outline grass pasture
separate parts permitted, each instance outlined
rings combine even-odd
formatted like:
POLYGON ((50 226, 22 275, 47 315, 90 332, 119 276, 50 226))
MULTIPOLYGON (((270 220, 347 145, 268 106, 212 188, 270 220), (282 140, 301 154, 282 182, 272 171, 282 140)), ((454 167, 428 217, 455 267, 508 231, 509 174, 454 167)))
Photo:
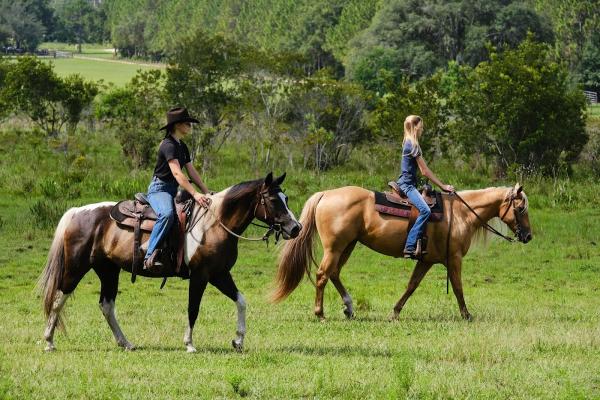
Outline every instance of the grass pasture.
POLYGON ((172 280, 163 291, 158 291, 159 280, 142 279, 132 285, 127 274, 122 274, 117 312, 124 331, 139 348, 135 353, 119 350, 96 304, 99 292, 98 279, 89 272, 67 305, 67 334, 57 333, 57 353, 43 353, 43 318, 33 289, 51 239, 48 232, 22 230, 28 218, 10 198, 2 197, 3 220, 0 278, 3 341, 0 347, 0 398, 240 398, 583 398, 600 398, 600 329, 599 268, 597 211, 577 211, 558 214, 548 210, 532 211, 535 239, 528 245, 512 245, 493 240, 486 246, 478 246, 466 259, 463 272, 467 304, 475 318, 470 324, 461 320, 453 294, 445 295, 445 272, 435 266, 405 308, 399 322, 387 322, 387 315, 403 290, 411 272, 411 262, 383 257, 360 246, 344 269, 343 279, 353 296, 357 310, 356 320, 345 321, 338 295, 330 284, 326 290, 326 323, 320 323, 312 316, 313 288, 306 282, 282 305, 270 306, 264 298, 274 273, 275 252, 259 244, 244 244, 233 275, 248 301, 248 332, 245 353, 237 354, 228 346, 235 333, 235 306, 213 288, 206 290, 195 334, 197 354, 186 354, 181 340, 186 322, 186 281, 172 280), (581 226, 572 224, 574 220, 588 221, 581 226))
MULTIPOLYGON (((102 133, 70 138, 72 157, 55 150, 45 141, 23 133, 1 134, 5 157, 0 160, 0 322, 0 399, 113 398, 358 398, 587 399, 600 398, 600 229, 597 183, 553 182, 526 182, 534 240, 527 245, 510 244, 491 238, 487 244, 476 245, 465 259, 463 269, 465 298, 474 322, 461 321, 454 294, 445 295, 445 270, 435 266, 405 307, 397 323, 386 319, 406 286, 413 262, 383 257, 359 245, 341 275, 355 302, 356 320, 344 319, 340 297, 330 283, 325 296, 326 323, 317 322, 312 313, 314 290, 307 281, 281 305, 270 305, 265 298, 275 273, 276 252, 273 246, 243 242, 233 274, 248 303, 248 330, 244 353, 235 353, 229 345, 235 334, 235 305, 210 286, 205 293, 195 331, 196 354, 186 354, 182 339, 186 324, 187 282, 174 279, 160 292, 160 281, 141 278, 132 285, 126 272, 122 274, 116 312, 124 332, 139 350, 127 353, 118 348, 98 307, 99 283, 93 272, 87 274, 66 306, 67 332, 56 332, 56 353, 44 354, 43 332, 45 323, 35 289, 51 241, 53 224, 44 229, 40 218, 53 209, 127 196, 134 190, 143 190, 150 171, 131 172, 121 159, 117 141, 102 133), (36 159, 32 165, 21 162, 36 159)), ((356 164, 319 175, 290 171, 284 186, 297 215, 305 199, 314 191, 349 184, 381 189, 392 165, 370 171, 356 164)), ((207 175, 208 186, 217 190, 255 175, 239 168, 247 162, 246 154, 226 148, 221 156, 219 169, 207 175)), ((458 187, 483 187, 482 180, 456 175, 447 178, 458 187)), ((446 176, 458 172, 435 168, 446 176)))
POLYGON ((68 51, 74 54, 74 58, 45 58, 54 64, 54 70, 58 75, 63 77, 72 74, 79 74, 86 79, 96 81, 102 80, 107 84, 111 83, 117 86, 123 86, 131 80, 136 74, 138 70, 147 70, 151 69, 164 68, 164 65, 160 64, 155 65, 147 62, 140 62, 115 58, 113 53, 107 47, 109 46, 98 44, 84 44, 82 48, 82 53, 77 53, 76 45, 61 43, 48 42, 40 45, 40 48, 55 50, 68 51))
POLYGON ((92 59, 80 58, 61 58, 57 59, 50 59, 54 66, 55 72, 60 76, 65 76, 77 73, 87 79, 96 81, 103 80, 105 84, 111 83, 117 86, 123 86, 131 80, 136 74, 138 70, 148 70, 157 68, 149 66, 110 60, 102 61, 92 59))

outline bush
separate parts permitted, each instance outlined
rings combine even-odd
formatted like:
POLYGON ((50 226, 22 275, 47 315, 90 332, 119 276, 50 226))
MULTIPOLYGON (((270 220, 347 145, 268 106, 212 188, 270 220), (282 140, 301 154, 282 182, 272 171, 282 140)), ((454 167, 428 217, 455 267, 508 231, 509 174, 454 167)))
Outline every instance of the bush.
POLYGON ((580 155, 580 160, 583 165, 591 170, 595 175, 600 176, 600 118, 595 118, 589 122, 587 130, 589 137, 588 141, 580 155))
POLYGON ((466 67, 460 69, 458 84, 450 99, 452 111, 456 118, 450 126, 452 137, 466 154, 481 152, 494 158, 499 172, 503 174, 515 164, 528 169, 539 169, 542 173, 547 174, 570 170, 570 166, 577 158, 587 140, 585 129, 585 98, 581 90, 569 86, 567 71, 564 66, 551 59, 547 46, 535 43, 530 35, 516 50, 507 50, 500 54, 492 51, 489 62, 483 62, 473 69, 466 67))
POLYGON ((96 117, 104 121, 117 131, 117 136, 121 144, 123 153, 135 168, 144 168, 150 166, 155 160, 156 148, 163 133, 159 129, 162 124, 165 107, 165 102, 163 86, 164 82, 164 76, 160 70, 152 70, 148 71, 141 71, 123 88, 114 89, 102 96, 96 106, 96 117))
POLYGON ((5 83, 0 91, 0 103, 14 103, 14 107, 17 111, 26 115, 49 136, 55 136, 60 133, 64 125, 68 123, 69 131, 74 131, 80 119, 83 109, 89 106, 98 92, 98 86, 94 83, 86 81, 78 75, 72 75, 64 79, 57 76, 54 72, 52 66, 34 57, 20 57, 16 63, 10 64, 5 77, 5 83))

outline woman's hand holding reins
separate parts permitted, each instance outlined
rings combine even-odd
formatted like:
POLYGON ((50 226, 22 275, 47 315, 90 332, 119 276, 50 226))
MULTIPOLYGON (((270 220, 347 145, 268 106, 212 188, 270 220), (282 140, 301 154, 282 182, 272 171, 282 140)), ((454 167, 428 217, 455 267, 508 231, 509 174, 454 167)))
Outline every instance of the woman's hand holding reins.
POLYGON ((455 188, 451 185, 441 185, 442 190, 447 191, 445 192, 453 193, 455 192, 455 188))
POLYGON ((196 202, 201 206, 207 208, 210 206, 211 200, 208 196, 204 195, 199 192, 195 192, 193 196, 196 202))

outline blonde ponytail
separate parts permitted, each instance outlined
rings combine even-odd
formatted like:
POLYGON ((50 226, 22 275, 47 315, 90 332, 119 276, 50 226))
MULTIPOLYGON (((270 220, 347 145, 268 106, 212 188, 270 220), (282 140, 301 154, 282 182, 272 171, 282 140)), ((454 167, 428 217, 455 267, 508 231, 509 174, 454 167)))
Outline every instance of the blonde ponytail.
POLYGON ((404 136, 402 144, 404 145, 406 142, 410 142, 412 146, 411 156, 416 157, 420 152, 419 138, 420 138, 422 131, 423 125, 421 117, 414 115, 410 115, 405 118, 404 124, 404 136))

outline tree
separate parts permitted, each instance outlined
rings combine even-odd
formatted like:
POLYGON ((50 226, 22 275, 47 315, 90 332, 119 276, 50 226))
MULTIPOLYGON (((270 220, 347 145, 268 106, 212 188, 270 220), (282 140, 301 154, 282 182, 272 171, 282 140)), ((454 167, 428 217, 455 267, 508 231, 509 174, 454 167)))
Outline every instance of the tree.
POLYGON ((102 96, 96 107, 96 117, 105 122, 118 132, 118 136, 123 152, 136 168, 148 168, 154 160, 157 145, 163 132, 158 130, 164 118, 165 106, 164 80, 166 76, 159 70, 150 70, 148 71, 139 71, 125 87, 113 89, 102 96))
POLYGON ((459 81, 450 99, 454 119, 450 126, 452 139, 455 145, 460 145, 465 154, 482 153, 494 157, 499 173, 505 173, 516 168, 551 173, 569 169, 569 165, 576 159, 587 140, 585 129, 585 98, 579 89, 571 87, 568 82, 568 73, 565 67, 551 58, 548 46, 534 42, 531 34, 517 49, 499 53, 492 50, 489 62, 483 62, 473 69, 462 67, 458 76, 459 81))
POLYGON ((97 84, 85 81, 79 75, 71 75, 63 80, 55 74, 51 64, 47 64, 33 57, 21 57, 9 69, 5 79, 5 85, 0 93, 0 98, 13 103, 16 110, 26 115, 50 136, 56 136, 61 132, 66 123, 70 130, 74 130, 78 123, 83 109, 91 104, 98 91, 97 84))
POLYGON ((337 81, 324 71, 312 78, 306 79, 297 86, 292 101, 293 105, 292 115, 296 130, 305 149, 304 158, 304 166, 311 164, 318 170, 325 170, 334 166, 343 164, 347 161, 355 145, 370 137, 371 133, 366 123, 366 109, 371 99, 369 94, 359 85, 351 83, 337 81))
POLYGON ((425 158, 432 158, 443 154, 447 143, 449 111, 442 87, 444 77, 442 73, 437 73, 432 76, 412 83, 407 79, 402 80, 399 84, 390 81, 385 93, 377 102, 375 107, 370 116, 370 124, 374 132, 394 146, 402 142, 404 133, 404 121, 407 115, 420 115, 424 121, 424 135, 420 138, 425 158))
POLYGON ((34 51, 43 38, 45 31, 45 27, 35 14, 28 9, 28 3, 21 1, 0 0, 0 37, 4 36, 4 40, 11 39, 15 47, 24 49, 28 51, 34 51))
POLYGON ((199 130, 193 131, 191 145, 192 158, 201 155, 203 159, 203 169, 208 168, 211 158, 220 148, 231 133, 234 124, 240 117, 240 109, 242 98, 236 80, 243 70, 247 49, 237 43, 219 35, 211 36, 199 30, 195 35, 182 42, 174 49, 167 68, 166 93, 171 104, 183 106, 201 120, 199 130))
POLYGON ((96 15, 93 7, 88 0, 55 0, 54 5, 58 23, 57 31, 55 35, 57 39, 76 44, 78 53, 81 53, 81 49, 82 43, 89 41, 90 37, 90 32, 94 31, 94 25, 101 22, 96 20, 96 18, 101 18, 101 14, 96 15))
POLYGON ((595 32, 590 37, 585 47, 584 48, 581 62, 578 73, 579 73, 580 79, 585 88, 598 92, 600 92, 600 32, 595 32))
MULTIPOLYGON (((417 78, 433 74, 436 70, 445 66, 448 61, 465 62, 475 65, 486 58, 485 45, 489 42, 497 45, 516 46, 528 31, 532 31, 540 40, 551 40, 551 36, 541 16, 532 9, 520 3, 501 0, 478 2, 458 0, 447 1, 429 0, 392 0, 381 7, 375 15, 369 27, 351 41, 345 65, 349 77, 364 83, 359 77, 364 65, 370 63, 373 55, 385 55, 385 63, 392 59, 393 68, 385 70, 394 74, 394 80, 399 81, 402 77, 417 78)), ((383 60, 374 61, 376 71, 383 60)))

